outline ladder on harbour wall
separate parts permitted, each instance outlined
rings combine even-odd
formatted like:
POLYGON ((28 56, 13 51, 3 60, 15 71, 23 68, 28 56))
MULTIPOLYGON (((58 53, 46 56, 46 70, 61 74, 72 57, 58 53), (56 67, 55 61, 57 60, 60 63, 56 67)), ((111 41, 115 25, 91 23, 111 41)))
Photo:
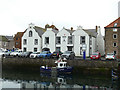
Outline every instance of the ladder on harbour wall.
POLYGON ((116 68, 112 68, 111 74, 112 76, 112 78, 120 79, 120 63, 118 63, 118 67, 116 68))

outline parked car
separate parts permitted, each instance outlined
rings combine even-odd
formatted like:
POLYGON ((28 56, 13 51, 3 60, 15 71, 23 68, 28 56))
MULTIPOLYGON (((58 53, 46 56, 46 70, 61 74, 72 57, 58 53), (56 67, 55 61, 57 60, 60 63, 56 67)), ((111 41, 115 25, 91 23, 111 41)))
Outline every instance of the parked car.
POLYGON ((9 57, 12 52, 10 51, 4 51, 4 55, 7 57, 8 55, 9 57))
POLYGON ((89 57, 92 59, 101 59, 101 54, 98 52, 94 53, 89 57))
POLYGON ((51 58, 52 53, 49 51, 45 51, 41 52, 38 56, 37 54, 37 57, 42 58, 51 58))
POLYGON ((54 51, 51 56, 53 58, 59 58, 59 56, 63 54, 61 51, 54 51))
POLYGON ((106 60, 116 60, 116 57, 114 53, 107 53, 106 57, 105 55, 106 60))
POLYGON ((61 58, 72 59, 76 58, 75 57, 75 53, 72 51, 65 51, 61 56, 61 58))
POLYGON ((0 57, 4 57, 5 56, 5 52, 1 51, 0 52, 0 57))
POLYGON ((22 51, 15 51, 11 53, 10 52, 10 56, 15 56, 13 57, 19 56, 22 51))
POLYGON ((29 57, 32 52, 23 52, 18 56, 23 57, 29 57))
POLYGON ((39 52, 34 52, 30 54, 30 58, 37 58, 37 55, 41 53, 39 52))

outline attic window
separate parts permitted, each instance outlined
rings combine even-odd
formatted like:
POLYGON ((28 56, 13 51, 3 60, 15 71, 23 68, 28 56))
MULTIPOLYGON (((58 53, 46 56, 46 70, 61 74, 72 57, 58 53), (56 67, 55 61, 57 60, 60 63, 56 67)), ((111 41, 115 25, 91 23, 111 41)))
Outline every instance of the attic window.
POLYGON ((115 22, 114 27, 117 27, 117 23, 116 24, 115 22))
POLYGON ((32 31, 29 31, 29 37, 32 37, 32 31))

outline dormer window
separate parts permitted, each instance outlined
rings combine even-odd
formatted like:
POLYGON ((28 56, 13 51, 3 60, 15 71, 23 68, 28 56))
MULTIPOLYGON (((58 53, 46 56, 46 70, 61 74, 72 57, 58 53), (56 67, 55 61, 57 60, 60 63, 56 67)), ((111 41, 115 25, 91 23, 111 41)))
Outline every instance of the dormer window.
POLYGON ((32 33, 33 35, 32 31, 29 31, 29 37, 32 37, 32 33))
POLYGON ((116 24, 115 22, 114 27, 117 27, 117 23, 116 24))

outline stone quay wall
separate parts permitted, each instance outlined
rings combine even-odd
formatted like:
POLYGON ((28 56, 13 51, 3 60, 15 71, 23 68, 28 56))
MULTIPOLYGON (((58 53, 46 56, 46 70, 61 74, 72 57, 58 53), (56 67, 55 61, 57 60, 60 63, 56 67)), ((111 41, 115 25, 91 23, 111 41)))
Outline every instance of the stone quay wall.
MULTIPOLYGON (((102 74, 100 73, 104 74, 111 73, 111 69, 114 68, 118 68, 118 61, 108 61, 92 60, 65 60, 67 61, 69 66, 73 66, 74 70, 74 72, 86 73, 90 73, 95 74, 97 73, 102 74)), ((3 69, 13 69, 20 70, 20 69, 24 70, 22 69, 27 70, 40 70, 40 66, 45 65, 47 65, 51 67, 52 66, 56 66, 55 63, 56 60, 52 59, 40 59, 36 58, 38 59, 24 58, 19 58, 15 57, 17 58, 3 58, 2 61, 2 65, 3 69)))

